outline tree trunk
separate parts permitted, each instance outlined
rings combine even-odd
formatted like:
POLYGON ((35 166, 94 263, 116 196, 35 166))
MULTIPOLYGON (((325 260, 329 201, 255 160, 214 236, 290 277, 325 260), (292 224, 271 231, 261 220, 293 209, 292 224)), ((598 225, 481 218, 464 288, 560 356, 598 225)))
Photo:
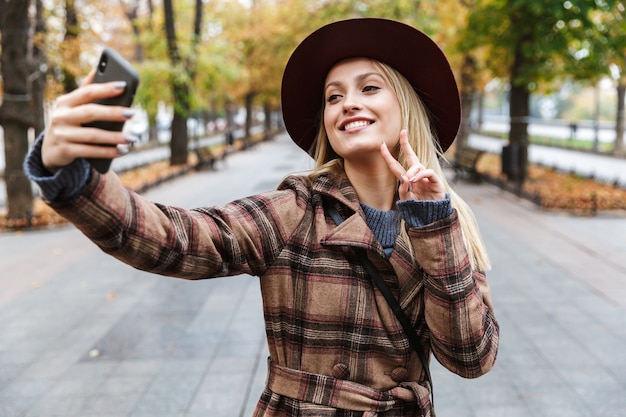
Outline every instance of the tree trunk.
POLYGON ((482 90, 478 92, 477 112, 477 117, 475 129, 478 132, 482 132, 483 128, 484 116, 484 90, 482 90))
POLYGON ((264 140, 268 140, 271 138, 272 132, 272 109, 271 105, 269 101, 265 101, 263 106, 264 110, 264 140))
MULTIPOLYGON (((170 164, 175 165, 186 164, 188 160, 188 144, 189 140, 186 122, 187 116, 189 112, 189 88, 180 78, 174 75, 171 76, 170 85, 174 98, 174 113, 171 126, 171 132, 170 147, 171 151, 170 164)), ((175 69, 182 66, 182 62, 177 44, 177 39, 175 29, 175 17, 171 0, 163 0, 165 20, 165 26, 169 56, 172 65, 175 69)))
POLYGON ((124 8, 124 12, 130 23, 135 41, 135 48, 134 57, 135 61, 139 62, 143 62, 143 47, 140 38, 140 34, 141 34, 137 19, 138 19, 139 0, 133 0, 127 5, 123 2, 121 2, 122 7, 124 8))
MULTIPOLYGON (((75 4, 75 0, 65 0, 65 8, 66 16, 65 27, 64 44, 70 48, 69 53, 73 55, 75 58, 79 56, 78 46, 79 24, 75 4)), ((76 89, 78 85, 75 74, 67 67, 62 67, 63 77, 63 84, 64 92, 68 93, 76 89)), ((66 59, 69 57, 63 57, 66 59)))
POLYGON ((625 110, 626 88, 626 81, 625 81, 618 84, 617 91, 617 105, 616 128, 616 136, 614 150, 614 155, 621 155, 625 154, 624 140, 625 124, 625 110))
POLYGON ((502 157, 503 163, 503 170, 507 175, 509 179, 520 185, 524 183, 527 177, 528 149, 528 119, 530 112, 530 92, 525 82, 517 80, 521 68, 526 64, 522 50, 524 41, 519 39, 515 49, 514 61, 511 70, 511 84, 509 113, 510 119, 509 147, 504 149, 502 157))
POLYGON ((253 119, 253 105, 255 94, 254 92, 250 92, 245 95, 245 108, 246 112, 244 132, 244 147, 248 147, 249 143, 249 140, 251 136, 251 131, 253 119))
POLYGON ((35 16, 35 27, 32 54, 32 70, 33 75, 31 87, 32 95, 31 105, 33 113, 33 127, 35 131, 35 136, 38 136, 43 130, 45 125, 44 114, 44 96, 46 80, 47 62, 43 47, 46 31, 45 21, 43 15, 43 7, 42 0, 35 0, 36 13, 35 16))
POLYGON ((27 58, 29 31, 30 25, 28 13, 29 1, 14 1, 4 2, 0 25, 2 32, 2 45, 1 66, 4 83, 3 101, 0 107, 0 122, 4 130, 5 152, 5 179, 7 195, 8 219, 28 219, 32 216, 33 198, 31 185, 22 168, 22 163, 28 150, 28 129, 32 124, 32 115, 29 106, 31 98, 28 89, 28 70, 30 66, 27 58))
MULTIPOLYGON (((170 147, 171 151, 170 163, 173 165, 186 164, 188 159, 188 148, 189 140, 187 128, 187 119, 190 112, 191 101, 190 97, 191 89, 189 82, 175 75, 171 77, 170 83, 174 98, 174 114, 172 122, 170 147)), ((176 69, 184 69, 192 81, 195 74, 195 56, 198 43, 201 36, 203 4, 202 0, 196 0, 193 38, 191 48, 191 54, 183 61, 177 43, 177 38, 175 28, 175 16, 171 0, 163 0, 165 20, 165 25, 169 57, 172 65, 176 69)))
POLYGON ((476 67, 476 63, 472 56, 466 53, 463 58, 463 64, 461 70, 461 99, 462 115, 461 124, 457 140, 457 148, 463 148, 468 146, 469 136, 471 132, 471 115, 473 108, 474 97, 476 92, 476 84, 475 79, 476 67))

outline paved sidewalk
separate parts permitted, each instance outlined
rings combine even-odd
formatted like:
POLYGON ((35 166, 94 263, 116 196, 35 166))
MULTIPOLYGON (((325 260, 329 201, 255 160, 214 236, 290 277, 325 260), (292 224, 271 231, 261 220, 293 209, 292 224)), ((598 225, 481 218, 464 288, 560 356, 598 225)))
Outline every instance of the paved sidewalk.
POLYGON ((476 380, 468 381, 456 377, 435 364, 433 372, 438 417, 495 417, 540 416, 548 417, 625 416, 626 404, 626 240, 626 217, 615 215, 591 218, 583 218, 541 211, 530 204, 492 186, 460 184, 457 189, 472 206, 476 214, 494 265, 488 276, 501 329, 501 344, 497 365, 491 373, 476 380))
MULTIPOLYGON (((159 277, 131 269, 102 253, 70 226, 50 230, 0 236, 0 417, 193 417, 250 416, 264 383, 266 354, 258 279, 247 276, 193 282, 159 277)), ((437 417, 551 417, 624 416, 626 398, 626 217, 617 215, 582 218, 544 212, 492 186, 461 183, 455 188, 474 208, 495 266, 488 276, 502 333, 502 341, 497 366, 490 374, 475 380, 464 380, 443 369, 432 360, 437 417)), ((285 136, 231 156, 215 171, 193 173, 145 193, 152 200, 186 207, 217 204, 274 187, 284 174, 310 167, 308 159, 285 136)))

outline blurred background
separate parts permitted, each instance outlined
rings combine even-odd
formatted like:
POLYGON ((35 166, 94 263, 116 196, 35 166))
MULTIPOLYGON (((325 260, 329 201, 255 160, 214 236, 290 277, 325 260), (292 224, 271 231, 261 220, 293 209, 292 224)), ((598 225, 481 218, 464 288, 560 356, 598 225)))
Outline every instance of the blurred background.
POLYGON ((460 417, 580 417, 592 415, 623 417, 626 406, 626 286, 626 159, 624 155, 624 96, 626 89, 626 2, 611 0, 315 0, 0 0, 0 417, 206 417, 250 416, 265 380, 267 351, 258 279, 247 276, 197 282, 157 278, 110 259, 72 227, 48 227, 65 221, 44 206, 21 168, 25 154, 46 123, 56 97, 74 89, 97 62, 104 46, 114 48, 140 72, 141 80, 134 104, 137 113, 124 128, 140 139, 134 151, 112 163, 124 184, 153 200, 182 207, 211 206, 275 187, 286 174, 310 169, 312 161, 284 135, 279 98, 282 72, 290 53, 306 35, 328 22, 351 17, 377 16, 405 21, 432 36, 449 58, 461 92, 464 117, 457 140, 446 156, 459 175, 491 181, 508 191, 455 178, 454 187, 473 207, 495 266, 488 274, 503 335, 497 367, 485 377, 470 382, 455 377, 432 361, 438 415, 460 417), (513 193, 530 198, 532 204, 519 200, 513 193))
POLYGON ((114 48, 135 65, 142 79, 135 103, 139 113, 125 127, 139 138, 141 147, 168 145, 170 165, 187 164, 194 138, 222 132, 249 138, 255 125, 266 133, 281 128, 279 91, 282 71, 292 50, 311 30, 331 21, 345 18, 371 16, 393 18, 410 24, 431 35, 449 57, 461 89, 464 118, 456 147, 466 146, 470 132, 487 132, 508 141, 505 175, 518 184, 527 181, 528 143, 533 140, 553 146, 573 147, 615 155, 624 155, 624 93, 626 89, 626 29, 624 1, 610 0, 545 1, 541 0, 403 0, 399 1, 209 0, 8 0, 0 8, 2 99, 0 114, 5 156, 0 164, 5 180, 4 215, 13 220, 32 216, 32 188, 21 171, 21 161, 34 137, 42 130, 54 98, 75 88, 95 64, 104 45, 114 48))

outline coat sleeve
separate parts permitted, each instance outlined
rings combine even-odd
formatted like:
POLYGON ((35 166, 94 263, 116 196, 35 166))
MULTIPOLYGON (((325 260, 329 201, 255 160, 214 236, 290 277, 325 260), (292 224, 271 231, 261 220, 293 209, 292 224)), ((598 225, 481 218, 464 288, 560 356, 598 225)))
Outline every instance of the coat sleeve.
POLYGON ((114 172, 103 175, 94 172, 92 180, 78 197, 68 201, 49 203, 54 209, 71 222, 105 252, 138 269, 169 276, 190 279, 198 279, 240 274, 261 275, 278 254, 301 216, 295 191, 289 189, 261 194, 238 200, 220 207, 191 210, 156 204, 123 187, 114 172))
POLYGON ((457 211, 447 218, 422 228, 409 230, 417 261, 423 269, 426 276, 424 303, 426 321, 431 335, 431 345, 434 355, 441 364, 451 371, 465 378, 475 378, 489 371, 494 365, 497 354, 499 338, 499 327, 493 312, 493 306, 488 284, 484 272, 472 270, 462 237, 457 211))

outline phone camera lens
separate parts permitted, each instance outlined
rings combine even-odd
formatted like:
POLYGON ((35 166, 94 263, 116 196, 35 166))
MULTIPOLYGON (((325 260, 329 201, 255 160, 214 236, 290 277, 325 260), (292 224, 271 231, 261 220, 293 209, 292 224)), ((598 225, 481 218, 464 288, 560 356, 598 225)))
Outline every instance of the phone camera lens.
POLYGON ((107 60, 104 58, 100 60, 98 67, 99 72, 103 73, 105 70, 107 66, 107 60))

